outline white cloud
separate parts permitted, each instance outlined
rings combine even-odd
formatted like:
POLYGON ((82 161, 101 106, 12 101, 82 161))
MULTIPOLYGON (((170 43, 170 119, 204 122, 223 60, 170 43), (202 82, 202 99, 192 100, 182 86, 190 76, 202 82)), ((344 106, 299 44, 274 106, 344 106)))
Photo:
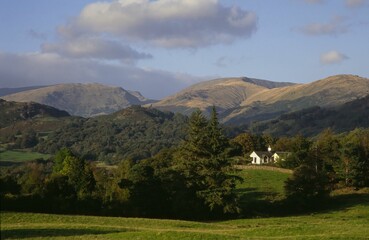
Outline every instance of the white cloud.
POLYGON ((346 0, 345 2, 347 7, 354 8, 361 7, 367 3, 367 0, 346 0))
POLYGON ((55 53, 61 56, 72 58, 85 58, 115 60, 115 59, 124 61, 125 62, 133 62, 138 59, 153 58, 150 54, 141 53, 135 50, 128 46, 124 45, 119 42, 110 40, 106 40, 98 38, 86 37, 80 37, 82 38, 69 39, 60 43, 46 43, 41 46, 42 53, 55 53))
POLYGON ((325 65, 339 63, 343 61, 348 59, 349 58, 345 55, 337 51, 334 50, 324 53, 320 56, 320 60, 322 64, 327 64, 325 65))
POLYGON ((157 46, 168 48, 194 48, 217 44, 230 43, 236 39, 250 37, 256 29, 257 21, 257 17, 255 13, 247 11, 238 7, 226 7, 222 5, 216 0, 160 0, 156 1, 144 0, 118 0, 111 2, 100 2, 87 5, 81 12, 79 16, 68 24, 59 28, 59 32, 66 38, 75 38, 76 36, 96 34, 108 34, 126 40, 134 42, 137 41, 157 46))
POLYGON ((312 23, 305 26, 299 29, 302 32, 307 35, 315 36, 322 35, 336 35, 340 34, 345 33, 348 31, 348 27, 345 23, 344 18, 338 16, 333 18, 330 22, 326 23, 312 23))
POLYGON ((149 69, 144 69, 132 66, 117 64, 109 64, 91 60, 63 58, 56 54, 44 53, 20 54, 0 53, 0 71, 1 87, 19 87, 37 85, 47 85, 61 83, 75 83, 96 82, 109 85, 120 86, 129 90, 138 90, 146 97, 160 99, 176 92, 200 80, 199 78, 185 74, 177 73, 172 73, 164 71, 149 69))

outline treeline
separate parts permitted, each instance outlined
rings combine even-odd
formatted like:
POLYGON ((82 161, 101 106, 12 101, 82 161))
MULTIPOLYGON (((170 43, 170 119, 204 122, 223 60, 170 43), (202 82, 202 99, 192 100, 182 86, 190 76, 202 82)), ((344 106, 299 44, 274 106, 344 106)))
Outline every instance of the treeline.
POLYGON ((267 146, 271 146, 272 151, 283 152, 286 157, 284 161, 278 161, 275 165, 284 168, 295 169, 303 165, 310 165, 319 170, 327 172, 330 178, 330 182, 336 187, 347 186, 362 187, 369 186, 369 129, 358 129, 346 133, 336 134, 330 129, 325 130, 313 138, 307 138, 300 134, 293 137, 285 137, 275 138, 270 135, 255 135, 248 133, 243 133, 239 135, 231 141, 234 153, 244 156, 244 159, 249 159, 246 164, 250 161, 249 156, 252 151, 267 151, 267 146))
POLYGON ((66 148, 59 151, 52 162, 43 161, 36 163, 31 163, 24 167, 17 168, 1 179, 1 186, 2 210, 44 211, 48 212, 109 215, 151 217, 206 219, 218 218, 239 213, 235 191, 236 182, 240 180, 233 172, 232 163, 227 154, 229 148, 228 139, 223 136, 214 108, 213 113, 209 121, 198 111, 194 112, 189 120, 188 131, 188 136, 179 147, 163 150, 154 157, 139 161, 127 160, 121 162, 116 169, 99 168, 66 148))

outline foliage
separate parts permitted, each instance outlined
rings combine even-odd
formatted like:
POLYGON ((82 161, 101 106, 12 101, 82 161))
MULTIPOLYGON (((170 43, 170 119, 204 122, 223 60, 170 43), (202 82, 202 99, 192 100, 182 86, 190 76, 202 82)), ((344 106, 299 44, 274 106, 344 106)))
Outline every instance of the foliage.
POLYGON ((136 106, 131 107, 110 115, 97 117, 89 119, 76 119, 56 130, 48 136, 46 140, 38 145, 36 149, 41 152, 54 153, 58 150, 66 147, 80 154, 83 158, 87 159, 103 161, 110 163, 117 163, 124 159, 129 159, 138 160, 154 156, 157 153, 163 148, 175 146, 184 138, 187 117, 179 114, 166 113, 153 109, 136 106))
POLYGON ((365 97, 348 102, 338 107, 324 107, 314 106, 297 111, 283 114, 275 119, 262 122, 257 122, 250 126, 250 128, 254 134, 269 133, 275 136, 293 136, 297 134, 302 133, 306 136, 314 137, 327 128, 331 128, 334 132, 341 133, 354 130, 356 128, 369 128, 369 123, 368 119, 369 111, 369 95, 368 95, 365 97))
POLYGON ((224 154, 227 147, 227 142, 222 133, 217 121, 215 107, 213 109, 209 123, 200 111, 196 111, 191 115, 189 123, 189 130, 188 137, 182 146, 178 154, 178 160, 176 168, 181 172, 185 180, 187 189, 197 195, 211 211, 221 211, 225 213, 234 213, 238 211, 236 199, 234 192, 236 177, 230 174, 230 168, 232 164, 229 158, 224 154))
POLYGON ((286 180, 285 185, 285 190, 287 198, 292 200, 301 205, 305 205, 309 204, 313 200, 321 199, 328 196, 330 191, 329 184, 329 180, 326 173, 321 171, 317 171, 314 167, 304 164, 299 167, 295 169, 292 177, 286 180))

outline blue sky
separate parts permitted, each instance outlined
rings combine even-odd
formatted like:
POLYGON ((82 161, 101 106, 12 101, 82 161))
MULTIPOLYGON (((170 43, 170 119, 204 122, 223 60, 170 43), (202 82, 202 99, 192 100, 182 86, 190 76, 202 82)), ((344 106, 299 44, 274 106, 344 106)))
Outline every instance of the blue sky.
POLYGON ((352 74, 369 77, 369 0, 182 0, 161 0, 157 1, 139 0, 103 1, 99 2, 90 0, 0 0, 0 87, 14 87, 74 82, 95 82, 122 87, 131 90, 137 90, 147 97, 162 98, 196 82, 221 77, 234 77, 245 76, 275 81, 310 82, 329 76, 339 74, 352 74))

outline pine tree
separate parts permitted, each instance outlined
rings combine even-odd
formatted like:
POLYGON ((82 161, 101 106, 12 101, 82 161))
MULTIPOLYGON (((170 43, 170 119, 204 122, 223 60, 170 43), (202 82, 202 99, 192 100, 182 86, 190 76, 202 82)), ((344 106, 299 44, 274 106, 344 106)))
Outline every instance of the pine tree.
POLYGON ((234 192, 236 177, 230 174, 231 167, 231 163, 225 154, 225 150, 228 145, 228 141, 222 133, 217 117, 215 108, 213 108, 210 121, 207 121, 200 111, 196 111, 191 115, 189 125, 189 136, 179 153, 179 169, 184 175, 188 189, 195 192, 196 195, 210 211, 221 211, 225 213, 238 211, 236 200, 236 196, 234 192))

